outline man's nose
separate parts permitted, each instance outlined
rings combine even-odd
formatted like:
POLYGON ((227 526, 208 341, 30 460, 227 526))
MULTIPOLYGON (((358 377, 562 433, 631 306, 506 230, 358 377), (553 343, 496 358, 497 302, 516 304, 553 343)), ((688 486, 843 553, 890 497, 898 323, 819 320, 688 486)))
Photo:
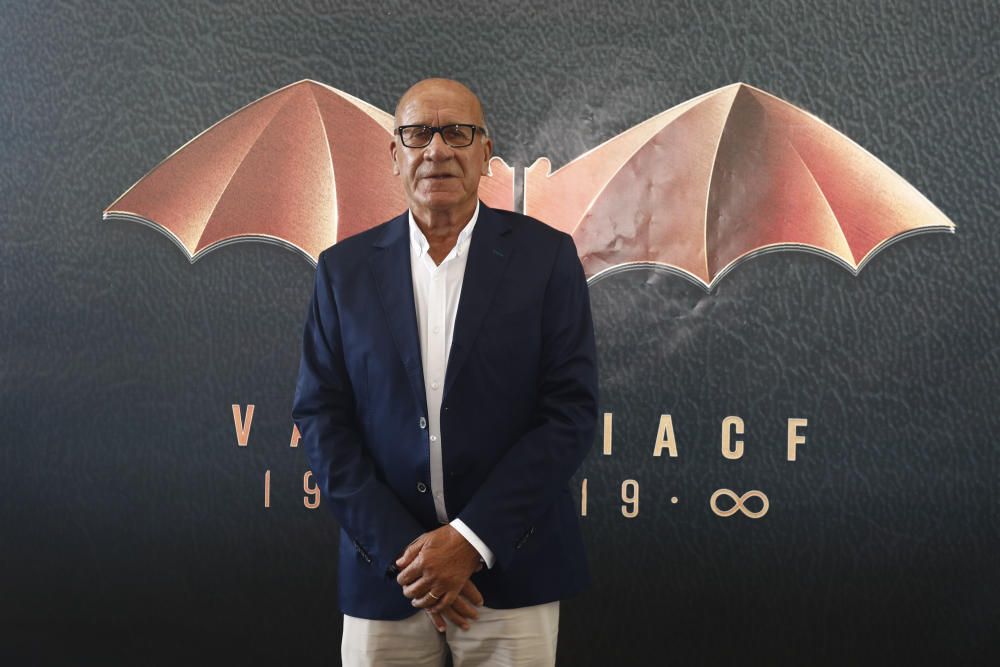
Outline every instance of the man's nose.
POLYGON ((433 161, 447 158, 453 155, 454 149, 445 142, 441 133, 437 131, 432 137, 431 141, 424 149, 424 158, 433 161))

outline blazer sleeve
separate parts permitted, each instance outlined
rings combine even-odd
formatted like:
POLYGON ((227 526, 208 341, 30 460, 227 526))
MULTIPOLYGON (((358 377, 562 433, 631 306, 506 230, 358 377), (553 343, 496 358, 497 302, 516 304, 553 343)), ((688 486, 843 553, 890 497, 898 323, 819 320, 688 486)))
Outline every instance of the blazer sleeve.
POLYGON ((573 240, 568 234, 562 234, 553 267, 545 289, 542 322, 542 351, 539 382, 539 397, 531 426, 505 454, 458 516, 467 525, 490 547, 501 567, 507 567, 514 556, 517 544, 566 487, 592 446, 597 420, 598 382, 595 339, 587 283, 573 240))
POLYGON ((425 531, 420 524, 404 506, 389 487, 376 476, 374 463, 367 450, 357 418, 355 396, 347 373, 337 305, 325 258, 321 254, 317 267, 315 285, 304 330, 301 360, 292 411, 311 469, 324 499, 363 557, 388 575, 391 567, 409 543, 425 531))

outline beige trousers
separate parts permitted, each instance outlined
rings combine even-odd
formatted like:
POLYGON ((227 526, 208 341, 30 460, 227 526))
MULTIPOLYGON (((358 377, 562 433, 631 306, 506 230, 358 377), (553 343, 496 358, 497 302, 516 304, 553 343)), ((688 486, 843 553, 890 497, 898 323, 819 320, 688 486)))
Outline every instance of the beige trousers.
POLYGON ((392 621, 369 620, 344 615, 342 650, 342 662, 345 667, 403 666, 408 667, 443 667, 449 649, 455 667, 492 666, 510 666, 553 667, 555 663, 559 614, 559 601, 514 609, 494 609, 480 606, 478 620, 472 621, 469 630, 465 631, 448 621, 446 633, 439 633, 426 613, 419 611, 407 619, 392 621))

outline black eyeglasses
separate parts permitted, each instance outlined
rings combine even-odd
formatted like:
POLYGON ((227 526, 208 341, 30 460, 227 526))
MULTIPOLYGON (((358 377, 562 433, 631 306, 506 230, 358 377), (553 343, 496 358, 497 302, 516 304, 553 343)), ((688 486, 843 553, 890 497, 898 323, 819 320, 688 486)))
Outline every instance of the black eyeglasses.
POLYGON ((422 125, 407 125, 398 127, 396 131, 404 146, 411 148, 422 148, 428 146, 432 141, 435 133, 439 133, 446 144, 454 148, 462 148, 471 145, 478 130, 484 136, 489 136, 486 128, 470 124, 454 124, 439 127, 422 125))

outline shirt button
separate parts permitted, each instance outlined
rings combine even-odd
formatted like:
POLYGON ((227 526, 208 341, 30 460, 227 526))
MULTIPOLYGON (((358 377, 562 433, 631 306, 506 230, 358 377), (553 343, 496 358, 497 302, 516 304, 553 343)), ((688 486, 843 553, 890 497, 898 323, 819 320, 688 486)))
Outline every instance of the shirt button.
POLYGON ((435 435, 431 435, 430 437, 430 441, 435 442, 437 441, 437 436, 435 435))
POLYGON ((431 387, 436 390, 439 386, 438 382, 432 382, 431 387))
POLYGON ((426 419, 422 416, 419 420, 419 428, 422 429, 426 429, 427 425, 426 419))
POLYGON ((436 326, 433 328, 433 332, 435 333, 438 333, 440 329, 438 326, 436 326))
POLYGON ((420 481, 422 482, 418 482, 417 487, 418 492, 423 493, 427 492, 427 487, 424 482, 420 481))

